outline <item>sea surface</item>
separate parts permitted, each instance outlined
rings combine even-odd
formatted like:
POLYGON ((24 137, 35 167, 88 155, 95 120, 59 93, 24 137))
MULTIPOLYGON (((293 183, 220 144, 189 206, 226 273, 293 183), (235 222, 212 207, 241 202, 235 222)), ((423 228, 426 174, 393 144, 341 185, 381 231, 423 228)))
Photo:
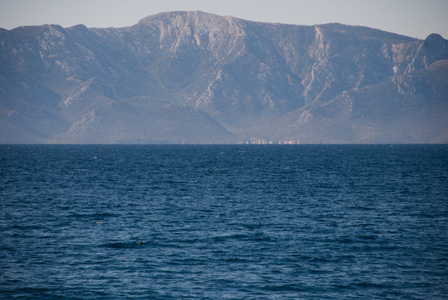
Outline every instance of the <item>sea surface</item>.
POLYGON ((131 298, 154 299, 448 299, 448 145, 96 145, 2 145, 0 149, 0 299, 122 299, 131 298))

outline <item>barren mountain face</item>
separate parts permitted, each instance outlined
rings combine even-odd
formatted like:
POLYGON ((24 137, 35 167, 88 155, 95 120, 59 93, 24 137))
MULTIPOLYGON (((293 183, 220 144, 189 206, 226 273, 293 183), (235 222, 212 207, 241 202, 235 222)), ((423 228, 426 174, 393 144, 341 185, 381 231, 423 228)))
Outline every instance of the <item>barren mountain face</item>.
POLYGON ((0 31, 0 143, 233 143, 251 141, 279 141, 292 140, 304 143, 448 143, 448 41, 433 33, 424 41, 368 28, 335 24, 305 26, 259 23, 198 12, 172 12, 147 17, 134 26, 123 28, 87 28, 82 25, 66 28, 55 25, 32 26, 0 31))

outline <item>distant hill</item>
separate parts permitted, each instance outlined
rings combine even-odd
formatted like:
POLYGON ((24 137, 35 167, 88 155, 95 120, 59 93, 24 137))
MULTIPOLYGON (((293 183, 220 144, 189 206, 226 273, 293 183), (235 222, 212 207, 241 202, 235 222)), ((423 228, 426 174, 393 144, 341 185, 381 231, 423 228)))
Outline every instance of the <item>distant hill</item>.
POLYGON ((82 25, 66 28, 55 25, 21 27, 10 30, 0 29, 0 143, 227 143, 294 140, 303 143, 448 143, 448 41, 433 33, 423 41, 370 28, 337 24, 302 26, 253 22, 196 11, 163 13, 145 18, 133 26, 122 28, 88 28, 82 25))

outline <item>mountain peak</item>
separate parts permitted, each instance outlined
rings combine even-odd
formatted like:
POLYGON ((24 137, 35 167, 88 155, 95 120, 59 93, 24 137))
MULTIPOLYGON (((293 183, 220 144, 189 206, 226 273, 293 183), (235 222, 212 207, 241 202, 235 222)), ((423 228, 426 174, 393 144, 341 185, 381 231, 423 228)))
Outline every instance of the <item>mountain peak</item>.
POLYGON ((164 20, 167 21, 173 21, 180 18, 184 20, 184 21, 188 20, 192 20, 197 21, 205 19, 222 19, 223 17, 214 14, 208 13, 201 11, 197 10, 195 11, 180 11, 164 12, 157 14, 148 16, 142 19, 137 23, 142 24, 151 24, 155 22, 164 20))
POLYGON ((447 41, 441 35, 436 33, 432 33, 425 39, 424 44, 426 46, 431 47, 435 46, 437 47, 438 45, 445 44, 447 41))

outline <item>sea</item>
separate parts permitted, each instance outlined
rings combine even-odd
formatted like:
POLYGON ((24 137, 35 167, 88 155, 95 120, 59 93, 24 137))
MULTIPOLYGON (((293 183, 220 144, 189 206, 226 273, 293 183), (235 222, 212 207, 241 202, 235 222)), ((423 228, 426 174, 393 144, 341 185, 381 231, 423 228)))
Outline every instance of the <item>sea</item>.
POLYGON ((0 145, 0 299, 448 299, 448 145, 0 145))

